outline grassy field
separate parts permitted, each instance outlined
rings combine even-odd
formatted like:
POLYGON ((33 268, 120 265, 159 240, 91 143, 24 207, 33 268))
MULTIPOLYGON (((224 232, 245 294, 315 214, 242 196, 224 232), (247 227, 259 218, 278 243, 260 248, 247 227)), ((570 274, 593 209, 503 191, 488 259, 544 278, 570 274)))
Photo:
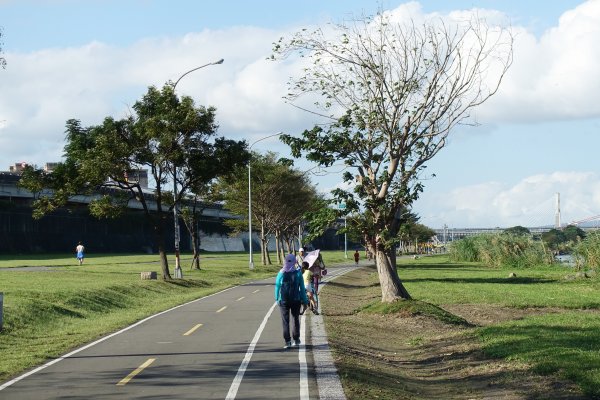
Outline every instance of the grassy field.
MULTIPOLYGON (((190 270, 191 256, 182 254, 182 268, 185 279, 167 282, 160 280, 140 280, 140 271, 155 271, 161 276, 157 255, 88 255, 83 266, 79 266, 74 256, 40 255, 30 256, 0 256, 0 292, 4 292, 4 328, 0 333, 0 381, 65 353, 69 350, 153 314, 194 299, 246 282, 274 276, 280 266, 261 266, 259 258, 255 258, 255 269, 250 271, 248 267, 248 255, 242 253, 212 254, 201 255, 201 270, 190 270)), ((344 252, 323 253, 326 264, 344 261, 344 252)), ((174 260, 169 260, 172 272, 174 260)))
POLYGON ((443 256, 400 261, 399 273, 408 291, 414 299, 383 306, 376 270, 371 267, 357 270, 328 284, 320 296, 329 339, 346 394, 349 399, 375 398, 380 399, 548 398, 559 399, 600 398, 600 281, 596 278, 575 280, 573 270, 563 266, 542 267, 519 270, 487 267, 481 264, 453 263, 443 256), (508 278, 511 272, 516 274, 516 278, 508 278))
MULTIPOLYGON (((575 272, 563 266, 541 267, 522 270, 491 268, 475 263, 453 263, 443 256, 416 259, 400 259, 399 274, 414 300, 381 306, 377 272, 372 268, 361 268, 328 284, 320 297, 330 342, 347 396, 351 399, 518 398, 600 398, 600 308, 598 279, 574 279, 575 272), (508 278, 512 271, 517 277, 508 278)), ((4 329, 0 334, 0 381, 154 313, 237 284, 272 276, 278 271, 278 266, 263 267, 255 260, 256 270, 249 271, 247 254, 207 254, 202 256, 202 271, 190 271, 190 255, 183 256, 184 279, 169 282, 140 280, 140 271, 160 271, 157 255, 116 255, 90 256, 80 268, 72 256, 0 257, 0 292, 4 292, 4 329)), ((328 265, 346 261, 342 252, 323 254, 328 265)))

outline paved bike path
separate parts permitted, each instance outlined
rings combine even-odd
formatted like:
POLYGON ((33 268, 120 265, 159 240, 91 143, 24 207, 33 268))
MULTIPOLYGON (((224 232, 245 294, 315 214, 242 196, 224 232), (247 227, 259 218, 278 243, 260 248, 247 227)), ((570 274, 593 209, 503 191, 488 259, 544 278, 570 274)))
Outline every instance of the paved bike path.
MULTIPOLYGON (((279 310, 273 300, 274 278, 235 287, 194 301, 153 316, 77 350, 0 386, 0 399, 76 399, 91 398, 114 399, 160 399, 165 398, 188 399, 318 399, 317 384, 310 343, 307 337, 299 348, 284 351, 279 310)), ((329 268, 331 277, 346 270, 338 268, 329 268)), ((307 326, 309 318, 303 318, 303 332, 307 326)))

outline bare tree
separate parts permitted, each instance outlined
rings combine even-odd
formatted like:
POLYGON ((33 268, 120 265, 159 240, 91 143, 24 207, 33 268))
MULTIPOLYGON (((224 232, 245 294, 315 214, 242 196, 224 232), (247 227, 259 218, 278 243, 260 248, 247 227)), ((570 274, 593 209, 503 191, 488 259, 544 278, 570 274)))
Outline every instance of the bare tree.
MULTIPOLYGON (((4 28, 0 27, 0 54, 2 54, 3 48, 3 44, 2 38, 4 35, 3 29, 4 28)), ((4 57, 0 57, 0 65, 4 70, 6 67, 6 60, 4 57)))
POLYGON ((284 135, 281 140, 289 144, 295 157, 305 154, 307 158, 323 166, 329 166, 341 159, 350 170, 344 176, 345 181, 354 183, 352 191, 334 190, 335 201, 346 203, 345 213, 361 212, 364 217, 357 226, 369 250, 375 255, 384 302, 410 298, 397 273, 394 249, 397 241, 403 210, 407 210, 424 189, 419 177, 425 165, 445 146, 448 134, 458 123, 469 123, 469 112, 495 94, 512 61, 512 36, 508 28, 490 28, 483 20, 445 22, 440 19, 417 24, 413 21, 397 21, 392 14, 380 12, 376 16, 312 31, 300 31, 287 40, 283 38, 274 45, 274 59, 283 59, 298 55, 310 60, 302 75, 292 78, 287 99, 293 104, 329 118, 329 122, 305 131, 301 138, 284 135), (300 104, 300 98, 307 94, 320 97, 315 109, 308 109, 300 104))

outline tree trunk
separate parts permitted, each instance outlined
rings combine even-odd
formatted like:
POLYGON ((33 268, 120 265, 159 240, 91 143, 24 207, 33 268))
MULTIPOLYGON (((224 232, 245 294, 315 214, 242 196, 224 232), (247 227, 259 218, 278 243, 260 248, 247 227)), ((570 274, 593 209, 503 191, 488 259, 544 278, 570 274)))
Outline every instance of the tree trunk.
MULTIPOLYGON (((376 249, 375 256, 378 273, 382 294, 382 302, 390 303, 396 300, 405 299, 411 299, 410 295, 404 287, 398 275, 395 262, 395 258, 393 255, 382 249, 376 249)), ((393 250, 388 251, 393 253, 393 250)))
POLYGON ((272 260, 271 262, 270 255, 268 249, 268 247, 270 240, 271 239, 265 238, 264 249, 264 254, 265 264, 263 265, 272 265, 272 260))
POLYGON ((199 250, 200 242, 199 237, 195 236, 197 235, 197 230, 193 228, 193 232, 191 237, 192 241, 193 255, 192 267, 197 270, 200 270, 200 254, 199 250))
POLYGON ((261 240, 261 259, 262 265, 267 265, 267 247, 268 243, 266 239, 264 224, 264 221, 261 221, 260 242, 261 240))
POLYGON ((281 263, 281 255, 283 252, 282 241, 281 243, 280 237, 278 232, 276 230, 275 235, 275 239, 277 259, 278 263, 281 263))
POLYGON ((161 265, 162 273, 163 280, 170 280, 171 276, 169 270, 168 262, 165 249, 164 226, 164 220, 162 218, 155 222, 154 230, 155 234, 155 240, 158 247, 161 265))

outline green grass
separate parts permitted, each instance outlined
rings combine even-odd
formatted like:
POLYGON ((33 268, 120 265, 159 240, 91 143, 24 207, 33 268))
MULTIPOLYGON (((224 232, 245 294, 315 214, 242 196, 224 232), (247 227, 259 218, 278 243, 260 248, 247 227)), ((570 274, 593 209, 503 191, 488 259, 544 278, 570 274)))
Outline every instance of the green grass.
POLYGON ((417 300, 407 300, 405 301, 397 301, 393 303, 382 303, 379 301, 371 303, 360 309, 362 312, 386 315, 391 314, 418 315, 422 315, 434 318, 448 324, 461 325, 469 326, 470 324, 462 318, 450 313, 435 305, 417 300))
MULTIPOLYGON (((87 257, 83 266, 79 266, 73 256, 50 255, 0 256, 0 292, 4 292, 4 328, 0 333, 0 381, 65 353, 69 350, 119 329, 143 318, 182 303, 246 282, 274 276, 280 267, 276 265, 262 266, 256 256, 254 270, 249 271, 247 254, 239 253, 201 255, 201 270, 190 270, 191 256, 182 254, 182 268, 185 279, 167 282, 160 280, 140 280, 140 271, 156 271, 161 276, 157 255, 91 255, 87 257), (15 269, 24 266, 47 268, 15 269)), ((343 252, 324 252, 324 258, 327 264, 345 261, 343 252)), ((174 260, 169 260, 172 272, 174 260)))
POLYGON ((433 304, 464 304, 475 303, 496 304, 519 308, 534 307, 591 308, 600 308, 600 296, 597 295, 600 289, 600 281, 596 279, 566 279, 576 272, 571 268, 559 265, 541 266, 525 269, 489 268, 479 263, 466 263, 450 262, 446 256, 436 256, 412 260, 402 259, 399 263, 399 275, 413 298, 433 304), (511 272, 516 273, 516 278, 508 278, 511 272))
POLYGON ((530 364, 539 373, 556 373, 560 376, 576 382, 586 394, 600 398, 600 295, 600 280, 595 278, 574 280, 565 278, 575 272, 572 268, 557 265, 515 270, 504 268, 491 268, 475 263, 451 263, 444 256, 413 260, 408 264, 403 264, 399 272, 411 296, 435 304, 493 304, 519 308, 530 307, 545 307, 567 309, 560 313, 549 313, 479 329, 478 333, 484 343, 483 350, 491 356, 516 360, 530 364), (509 272, 516 272, 517 278, 508 278, 509 272))
POLYGON ((484 351, 492 356, 521 361, 533 365, 536 371, 543 374, 557 373, 561 376, 577 383, 585 393, 596 398, 600 397, 600 314, 579 311, 560 314, 548 314, 505 323, 480 329, 479 334, 484 343, 484 351))
MULTIPOLYGON (((399 276, 414 300, 382 304, 375 271, 371 272, 367 281, 328 285, 322 297, 323 304, 333 323, 326 320, 332 348, 337 355, 349 398, 405 398, 427 398, 416 394, 419 390, 417 379, 401 369, 393 369, 375 357, 371 359, 363 351, 363 347, 385 350, 383 357, 393 359, 403 346, 397 337, 402 337, 409 346, 426 346, 428 341, 421 336, 409 337, 393 322, 408 315, 417 315, 436 319, 445 323, 465 327, 461 318, 443 310, 444 306, 466 304, 485 310, 486 305, 514 308, 539 308, 539 313, 526 318, 497 323, 482 327, 466 327, 475 340, 479 337, 482 351, 489 357, 506 359, 519 365, 530 365, 533 372, 573 381, 588 396, 600 399, 600 282, 600 278, 573 279, 575 268, 557 265, 543 266, 531 266, 527 269, 493 268, 480 263, 450 262, 446 256, 421 257, 416 260, 403 258, 399 260, 399 276), (380 376, 378 384, 395 389, 384 395, 381 387, 368 387, 372 375, 380 376), (361 293, 353 295, 361 304, 351 302, 349 293, 339 291, 349 289, 361 293), (376 331, 360 322, 364 319, 376 321, 376 331), (368 365, 372 370, 357 373, 357 363, 368 365), (382 335, 381 342, 374 343, 376 335, 382 335), (516 278, 508 278, 511 271, 517 274, 516 278), (380 314, 380 319, 374 319, 370 314, 380 314), (361 345, 361 337, 370 338, 361 345), (398 332, 385 336, 385 331, 398 332), (350 336, 357 345, 349 344, 350 336)), ((447 398, 463 398, 459 395, 447 398)))

